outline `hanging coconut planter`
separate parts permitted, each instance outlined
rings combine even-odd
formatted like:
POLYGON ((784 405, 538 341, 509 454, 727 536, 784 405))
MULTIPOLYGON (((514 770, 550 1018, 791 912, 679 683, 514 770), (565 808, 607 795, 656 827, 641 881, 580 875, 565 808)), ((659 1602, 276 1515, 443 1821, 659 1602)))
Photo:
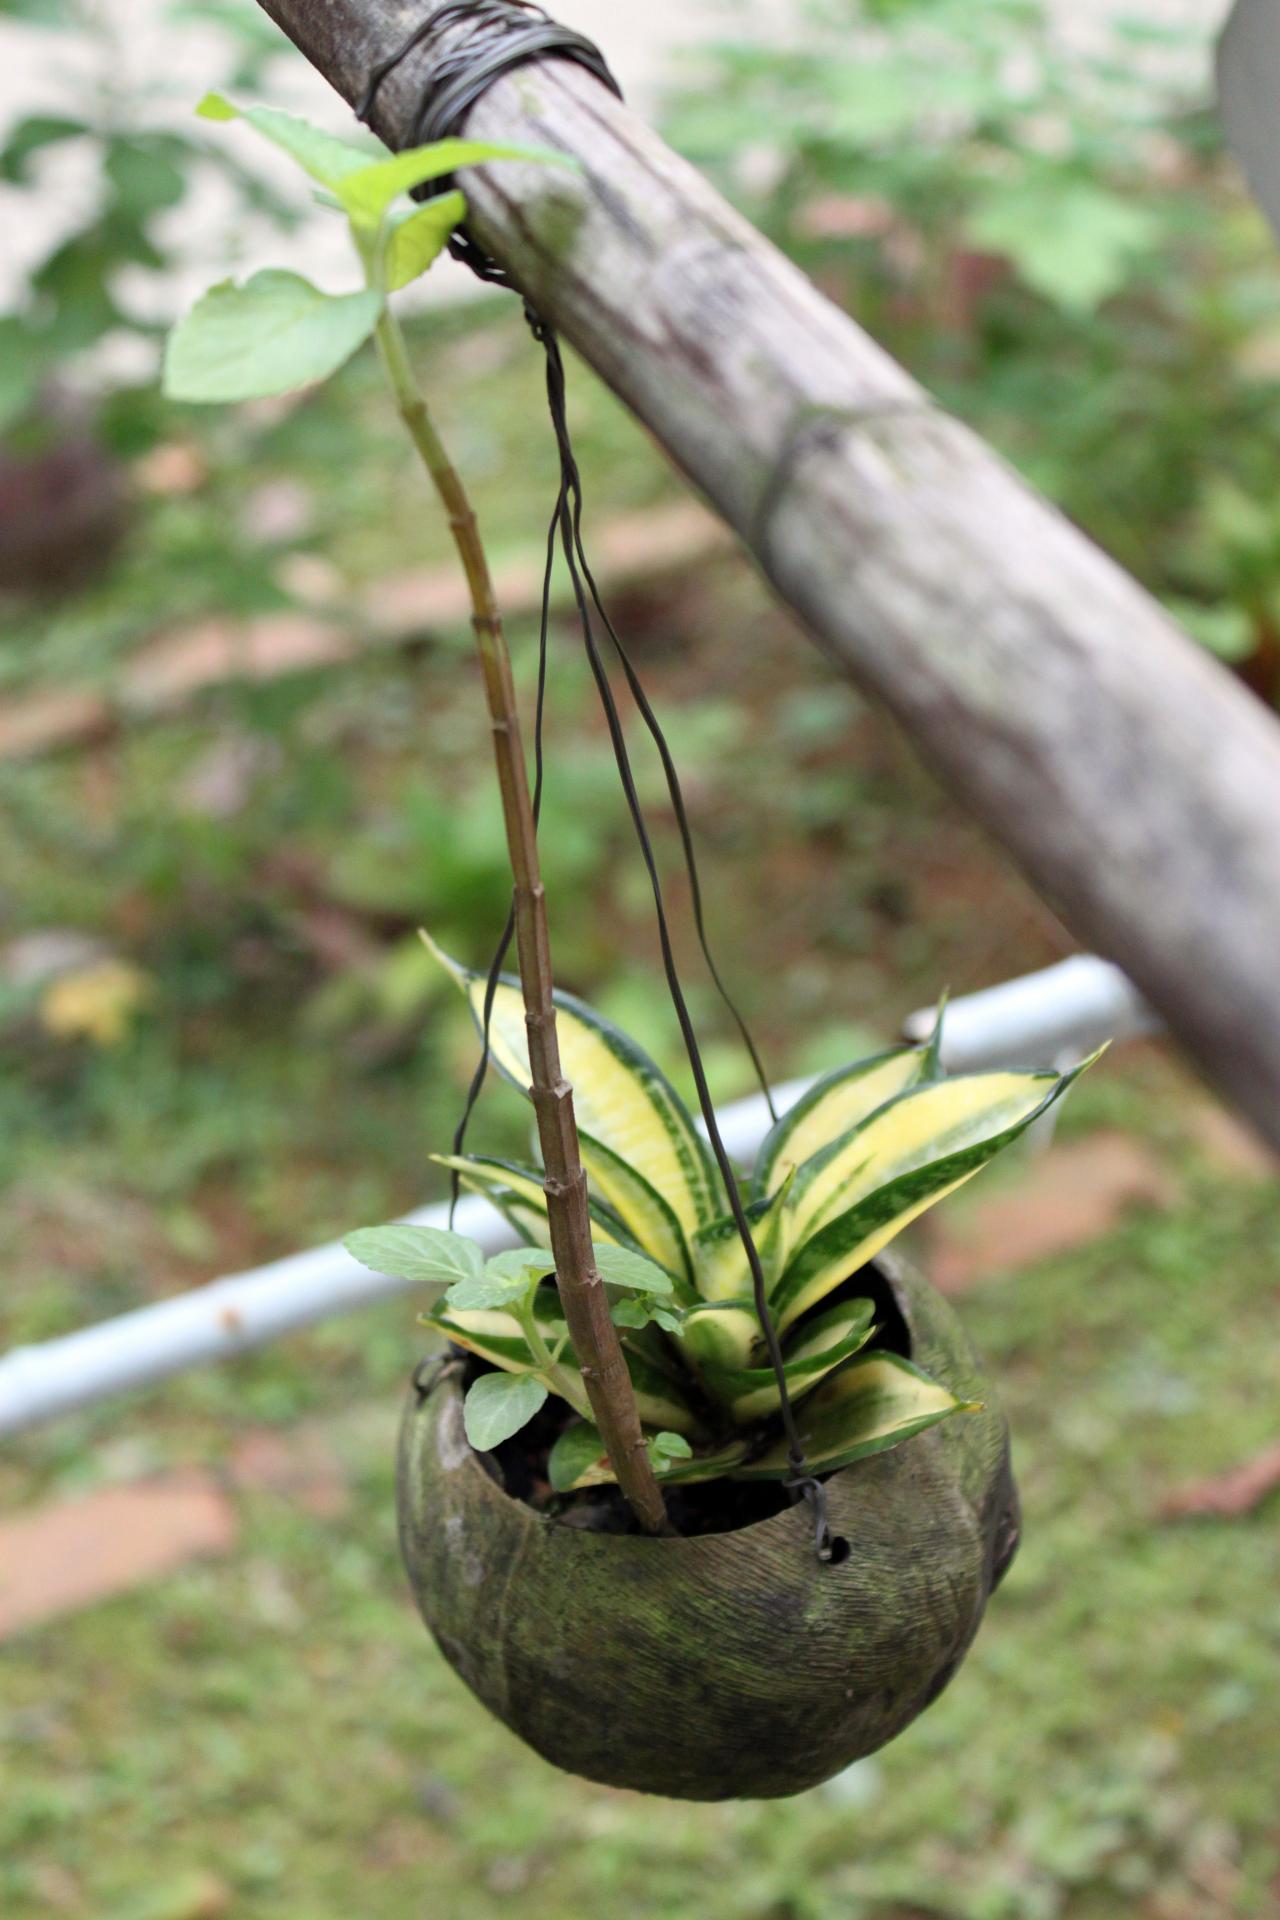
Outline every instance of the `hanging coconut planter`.
MULTIPOLYGON (((939 1035, 830 1072, 774 1123, 749 1181, 744 1241, 714 1161, 677 1092, 638 1045, 579 1000, 556 995, 562 1057, 576 1089, 595 1245, 644 1434, 675 1537, 646 1537, 629 1514, 600 1433, 591 1422, 552 1270, 548 1198, 536 1167, 467 1154, 442 1157, 458 1177, 502 1211, 526 1246, 485 1263, 474 1244, 432 1229, 380 1228, 351 1238, 352 1251, 438 1288, 424 1317, 456 1354, 425 1371, 404 1415, 398 1462, 398 1530, 415 1600, 446 1658, 488 1708, 552 1763, 608 1785, 697 1799, 788 1795, 817 1784, 890 1740, 938 1696, 956 1669, 1017 1546, 1018 1514, 1005 1418, 953 1310, 885 1245, 901 1227, 985 1165, 1059 1099, 1074 1075, 1006 1072, 945 1077, 939 1035)), ((435 950, 469 1000, 496 1066, 518 1086, 528 1080, 527 1035, 518 983, 475 976, 435 950)))
POLYGON ((462 1370, 445 1368, 425 1396, 411 1394, 399 1438, 398 1509, 402 1551, 417 1605, 449 1664, 494 1714, 551 1763, 607 1785, 700 1800, 787 1795, 812 1787, 892 1739, 938 1696, 956 1670, 1017 1547, 1018 1507, 1004 1419, 953 1311, 912 1269, 889 1257, 878 1268, 915 1361, 959 1399, 983 1406, 835 1473, 825 1484, 829 1520, 840 1549, 827 1565, 817 1559, 803 1504, 741 1528, 689 1538, 655 1539, 585 1531, 542 1513, 507 1491, 493 1456, 478 1456, 465 1438, 462 1370))
POLYGON ((523 1243, 492 1257, 453 1231, 401 1224, 357 1232, 346 1244, 370 1266, 424 1285, 428 1323, 456 1354, 409 1403, 400 1444, 397 1507, 405 1561, 420 1610, 448 1660, 489 1708, 550 1761, 600 1782, 698 1799, 786 1795, 814 1785, 896 1735, 947 1685, 1016 1546, 1018 1524, 1004 1419, 954 1316, 918 1277, 884 1253, 893 1235, 1023 1134, 1075 1078, 1048 1071, 945 1076, 940 1036, 833 1070, 778 1117, 757 1054, 712 962, 681 782, 656 716, 600 598, 583 546, 581 483, 567 425, 564 366, 554 332, 525 309, 544 356, 561 475, 544 589, 531 789, 512 667, 476 515, 435 427, 387 297, 431 264, 466 213, 461 191, 439 189, 456 166, 554 157, 445 138, 496 74, 548 52, 608 73, 598 51, 519 0, 435 10, 371 76, 364 111, 399 63, 448 22, 445 52, 419 119, 424 143, 393 158, 341 142, 278 113, 207 97, 200 110, 214 121, 242 117, 302 164, 348 221, 365 287, 332 300, 296 276, 271 273, 214 288, 169 338, 165 390, 190 402, 276 394, 328 373, 371 334, 412 441, 446 515, 468 585, 514 886, 510 920, 484 978, 438 955, 467 997, 484 1045, 448 1167, 454 1180, 488 1197, 523 1243), (556 991, 538 841, 552 562, 557 538, 573 584, 585 648, 652 891, 666 977, 698 1100, 702 1129, 651 1057, 582 1002, 556 991), (677 968, 660 877, 600 636, 604 633, 658 752, 686 860, 694 923, 710 972, 745 1041, 774 1119, 749 1180, 728 1158, 677 968), (466 1121, 490 1061, 533 1100, 541 1164, 526 1166, 463 1152, 466 1121), (501 973, 514 935, 520 974, 501 973), (408 189, 428 200, 414 211, 397 204, 408 189))
POLYGON ((369 77, 361 117, 402 62, 439 35, 415 144, 394 158, 332 139, 281 114, 208 97, 200 111, 216 121, 242 117, 301 164, 347 220, 365 286, 336 300, 283 273, 215 288, 170 337, 166 391, 196 402, 251 398, 324 376, 372 335, 400 415, 447 519, 467 581, 514 888, 510 918, 485 977, 440 956, 469 1001, 484 1047, 447 1168, 501 1210, 521 1244, 491 1258, 450 1229, 400 1225, 353 1234, 347 1246, 369 1265, 427 1288, 426 1321, 455 1354, 411 1400, 400 1441, 397 1500, 404 1557, 419 1608, 448 1660, 487 1706, 551 1762, 607 1784, 699 1799, 793 1794, 892 1739, 944 1688, 971 1641, 1018 1538, 1005 1421, 952 1313, 919 1278, 884 1254, 893 1235, 1023 1133, 1075 1076, 1032 1072, 945 1077, 940 1036, 834 1070, 778 1117, 759 1058, 709 953, 693 843, 675 763, 639 677, 605 610, 583 546, 583 491, 568 428, 564 365, 554 332, 526 305, 544 361, 561 477, 547 553, 530 783, 513 669, 478 522, 429 411, 389 300, 449 244, 489 279, 501 274, 459 230, 467 205, 450 175, 464 166, 555 158, 459 139, 469 106, 499 74, 543 55, 576 60, 614 85, 600 52, 523 0, 449 4, 423 18, 369 77), (556 991, 539 841, 552 563, 558 543, 571 579, 586 653, 652 892, 667 984, 699 1103, 701 1128, 652 1058, 585 1004, 556 991), (610 677, 615 662, 658 753, 685 857, 695 927, 710 973, 743 1037, 774 1120, 749 1181, 725 1149, 675 958, 660 874, 610 677), (490 1061, 533 1100, 540 1164, 525 1166, 463 1152, 467 1120, 490 1061), (502 973, 514 937, 519 974, 502 973))

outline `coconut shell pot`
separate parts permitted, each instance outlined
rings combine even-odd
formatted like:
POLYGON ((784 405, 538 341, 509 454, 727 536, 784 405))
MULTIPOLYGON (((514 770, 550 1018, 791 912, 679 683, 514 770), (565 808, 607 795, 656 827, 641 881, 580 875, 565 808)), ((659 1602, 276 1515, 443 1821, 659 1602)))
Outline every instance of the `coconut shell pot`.
POLYGON ((826 1486, 832 1532, 847 1546, 830 1565, 817 1560, 808 1510, 801 1504, 739 1529, 670 1540, 582 1531, 512 1498, 465 1440, 461 1379, 447 1369, 426 1396, 411 1395, 399 1441, 398 1504, 401 1547, 417 1605, 447 1660, 486 1707, 539 1753, 559 1767, 608 1785, 699 1800, 790 1795, 814 1786, 893 1739, 937 1697, 956 1671, 1018 1542, 1018 1510, 1005 1421, 955 1314, 916 1272, 883 1256, 876 1270, 898 1313, 898 1337, 914 1360, 959 1397, 985 1404, 829 1477, 826 1486))

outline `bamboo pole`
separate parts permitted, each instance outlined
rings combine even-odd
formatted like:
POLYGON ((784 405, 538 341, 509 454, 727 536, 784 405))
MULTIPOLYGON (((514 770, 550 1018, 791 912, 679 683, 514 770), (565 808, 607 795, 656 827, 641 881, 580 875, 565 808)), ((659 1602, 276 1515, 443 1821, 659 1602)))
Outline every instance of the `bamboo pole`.
MULTIPOLYGON (((1280 727, 1131 580, 924 392, 624 106, 571 63, 550 62, 496 82, 468 116, 471 136, 557 147, 580 162, 580 173, 508 163, 464 175, 475 233, 538 307, 625 400, 731 524, 823 648, 900 718, 931 765, 972 809, 1082 942, 1122 966, 1204 1070, 1273 1144, 1280 1145, 1280 727)), ((400 46, 437 0, 261 0, 265 8, 348 101, 360 99, 370 69, 400 46)), ((424 48, 391 72, 377 96, 377 129, 392 147, 406 143, 434 54, 424 48)))
POLYGON ((558 1045, 549 936, 534 817, 509 654, 484 548, 466 490, 442 443, 418 388, 396 319, 385 309, 376 331, 377 346, 407 430, 444 507, 467 582, 492 736, 514 886, 515 925, 535 1114, 544 1168, 544 1185, 557 1286, 591 1409, 621 1489, 644 1531, 655 1534, 670 1532, 665 1505, 650 1463, 632 1383, 592 1247, 586 1178, 581 1162, 571 1086, 562 1074, 558 1045))

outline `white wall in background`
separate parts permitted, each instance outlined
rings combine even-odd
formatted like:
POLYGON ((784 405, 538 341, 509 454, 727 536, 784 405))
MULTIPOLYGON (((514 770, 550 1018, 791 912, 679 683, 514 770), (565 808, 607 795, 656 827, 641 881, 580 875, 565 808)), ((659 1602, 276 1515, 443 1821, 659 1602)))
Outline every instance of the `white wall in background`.
MULTIPOLYGON (((292 236, 282 236, 264 222, 232 224, 232 199, 213 168, 186 204, 167 219, 177 265, 162 281, 140 273, 124 280, 121 294, 134 312, 167 319, 215 277, 245 273, 267 263, 303 268, 331 289, 351 284, 352 266, 337 222, 318 215, 292 236)), ((551 10, 562 20, 592 34, 605 48, 630 100, 642 111, 649 111, 681 51, 726 30, 740 35, 747 21, 764 33, 792 10, 793 0, 552 0, 551 10)), ((133 86, 147 93, 149 114, 173 124, 185 124, 198 95, 222 72, 219 36, 212 28, 164 26, 165 0, 98 0, 116 41, 107 65, 111 81, 123 93, 133 86)), ((98 184, 82 153, 69 147, 51 150, 39 166, 40 194, 33 197, 0 185, 0 310, 9 303, 30 267, 97 198, 98 184)), ((0 125, 29 112, 73 107, 103 81, 101 55, 71 34, 46 34, 6 22, 0 25, 0 125)), ((1074 28, 1114 11, 1209 27, 1224 18, 1230 0, 1060 0, 1063 20, 1074 28)), ((342 127, 347 110, 303 61, 285 56, 273 76, 273 97, 336 128, 342 127)), ((307 194, 291 168, 242 128, 210 128, 210 141, 235 141, 245 161, 266 170, 304 206, 307 194)), ((466 270, 442 261, 416 297, 463 298, 476 287, 466 270)))

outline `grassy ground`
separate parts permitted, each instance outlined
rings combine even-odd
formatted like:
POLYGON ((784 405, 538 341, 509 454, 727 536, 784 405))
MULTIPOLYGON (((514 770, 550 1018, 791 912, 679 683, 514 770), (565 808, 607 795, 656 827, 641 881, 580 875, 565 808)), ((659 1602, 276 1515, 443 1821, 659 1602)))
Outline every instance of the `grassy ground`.
POLYGON ((558 1775, 482 1714, 430 1645, 407 1603, 392 1536, 390 1452, 398 1382, 411 1336, 397 1307, 168 1390, 142 1409, 60 1429, 61 1477, 86 1478, 86 1440, 99 1432, 99 1473, 133 1434, 169 1459, 225 1453, 247 1418, 305 1404, 320 1417, 352 1480, 355 1499, 341 1519, 319 1521, 267 1492, 247 1500, 241 1554, 30 1636, 6 1652, 2 1722, 9 1783, 0 1806, 0 1889, 15 1920, 65 1910, 109 1917, 425 1915, 487 1920, 513 1910, 540 1920, 570 1912, 779 1920, 927 1914, 966 1920, 1101 1920, 1123 1910, 1168 1920, 1277 1914, 1274 1683, 1280 1641, 1273 1513, 1244 1522, 1155 1525, 1152 1510, 1171 1480, 1231 1461, 1269 1437, 1280 1359, 1273 1328, 1280 1235, 1271 1192, 1223 1185, 1177 1154, 1185 1199, 1171 1214, 1140 1218, 1089 1250, 980 1287, 965 1306, 970 1326, 998 1368, 1013 1419, 1028 1522, 1024 1549, 959 1680, 896 1747, 797 1802, 691 1809, 605 1792, 558 1775))
MULTIPOLYGON (((432 1648, 408 1606, 393 1541, 390 1456, 398 1399, 416 1348, 410 1308, 395 1304, 28 1437, 0 1460, 0 1500, 13 1507, 185 1462, 226 1462, 247 1429, 313 1424, 339 1457, 353 1497, 327 1518, 269 1490, 244 1493, 238 1554, 10 1643, 0 1656, 0 1911, 16 1920, 67 1912, 105 1920, 337 1920, 337 1916, 552 1920, 572 1911, 667 1920, 1111 1920, 1275 1920, 1280 1911, 1274 1700, 1280 1633, 1273 1508, 1247 1521, 1170 1525, 1153 1516, 1169 1484, 1241 1458, 1271 1438, 1280 1366, 1275 1314, 1280 1232, 1272 1188, 1227 1181, 1196 1156, 1180 1119, 1188 1084, 1158 1055, 1106 1063, 1077 1093, 1066 1126, 1140 1132, 1169 1165, 1179 1198, 1074 1254, 977 1286, 964 1311, 1005 1386, 1027 1507, 1026 1545, 956 1685, 894 1749, 793 1804, 661 1808, 557 1776, 481 1714, 432 1648)), ((472 1055, 466 1024, 417 959, 411 932, 420 918, 475 961, 502 915, 501 857, 475 690, 455 638, 348 670, 211 696, 176 721, 0 777, 0 928, 5 938, 53 925, 99 937, 146 975, 148 994, 118 1044, 102 1048, 50 1034, 37 1001, 10 996, 0 1108, 0 1241, 9 1253, 0 1324, 3 1343, 44 1337, 415 1203, 434 1190, 426 1156, 448 1129, 472 1055), (229 813, 192 799, 192 775, 229 741, 252 749, 243 801, 229 813)), ((780 1074, 843 1058, 947 982, 961 991, 1063 952, 1063 936, 877 719, 794 636, 744 567, 723 563, 626 599, 625 615, 686 767, 721 949, 780 1074)), ((415 493, 385 507, 403 462, 358 367, 332 398, 286 419, 198 426, 210 478, 192 497, 158 503, 118 574, 93 597, 17 627, 3 669, 11 686, 100 674, 157 622, 227 604, 282 604, 277 565, 235 515, 243 474, 298 483, 311 501, 306 547, 355 579, 441 548, 415 493)), ((547 857, 564 974, 671 1056, 642 890, 575 645, 557 630, 547 857)), ((502 544, 536 538, 550 479, 532 354, 515 326, 424 341, 502 544)), ((672 484, 639 434, 577 382, 580 438, 599 511, 662 498, 672 484)), ((699 994, 720 1093, 745 1086, 719 1015, 699 994)), ((499 1100, 485 1122, 492 1140, 516 1140, 523 1116, 499 1100)))

